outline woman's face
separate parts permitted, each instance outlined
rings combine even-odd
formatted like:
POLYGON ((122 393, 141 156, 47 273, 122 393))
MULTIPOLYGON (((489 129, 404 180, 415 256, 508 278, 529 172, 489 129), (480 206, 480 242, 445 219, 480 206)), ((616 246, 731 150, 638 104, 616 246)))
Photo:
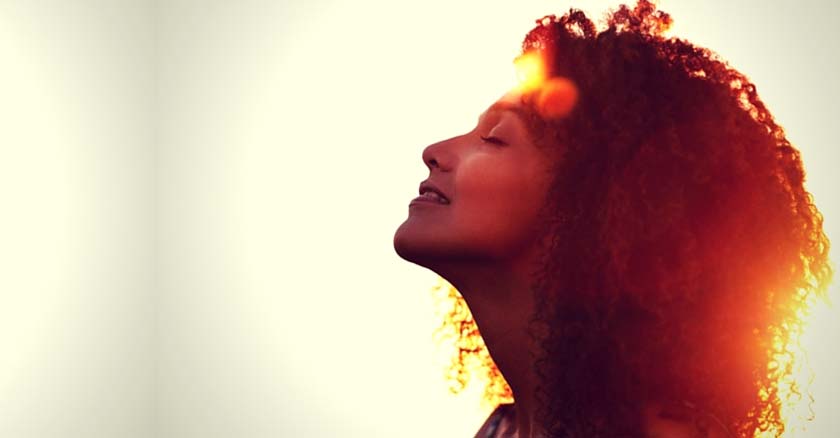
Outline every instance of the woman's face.
POLYGON ((410 202, 408 217, 397 230, 394 237, 394 248, 403 259, 434 269, 437 262, 505 261, 514 259, 535 244, 538 213, 545 200, 549 182, 547 157, 530 139, 524 122, 513 109, 521 106, 519 93, 511 92, 502 97, 480 116, 477 126, 470 132, 430 145, 423 150, 422 158, 431 173, 427 181, 444 195, 449 203, 439 202, 437 198, 421 196, 410 202))

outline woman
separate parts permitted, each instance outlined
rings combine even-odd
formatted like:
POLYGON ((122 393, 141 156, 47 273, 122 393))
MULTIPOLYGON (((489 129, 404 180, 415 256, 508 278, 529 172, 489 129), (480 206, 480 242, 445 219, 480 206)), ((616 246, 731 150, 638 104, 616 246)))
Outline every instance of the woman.
POLYGON ((422 157, 430 172, 393 240, 400 257, 437 272, 461 293, 481 333, 469 330, 470 319, 451 318, 467 341, 456 364, 461 366, 475 341, 483 340, 493 360, 487 372, 502 374, 516 403, 499 407, 476 436, 557 437, 672 437, 711 436, 752 437, 759 430, 778 436, 785 429, 779 411, 788 396, 779 385, 794 369, 787 341, 800 330, 797 313, 826 288, 832 274, 821 216, 803 185, 804 171, 800 158, 747 79, 708 50, 662 36, 672 19, 645 0, 631 9, 622 5, 608 17, 606 29, 600 31, 581 11, 573 9, 561 17, 547 16, 524 38, 522 59, 537 58, 543 76, 507 93, 483 113, 473 131, 426 147, 422 157))

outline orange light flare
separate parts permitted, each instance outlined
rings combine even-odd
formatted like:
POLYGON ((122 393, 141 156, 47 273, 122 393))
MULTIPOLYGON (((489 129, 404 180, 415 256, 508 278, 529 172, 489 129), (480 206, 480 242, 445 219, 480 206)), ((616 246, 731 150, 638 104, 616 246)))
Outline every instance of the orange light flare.
POLYGON ((546 76, 545 65, 542 58, 538 52, 531 52, 520 55, 514 61, 516 77, 518 82, 518 88, 520 92, 524 93, 535 90, 541 86, 545 80, 546 76))
POLYGON ((518 83, 516 90, 523 94, 534 94, 536 98, 536 107, 541 116, 546 119, 558 119, 566 116, 573 110, 578 100, 578 88, 571 79, 560 76, 548 78, 544 60, 539 52, 528 52, 517 57, 514 62, 518 83))
POLYGON ((555 77, 546 81, 541 88, 537 100, 537 109, 542 117, 548 119, 557 119, 567 116, 574 108, 578 99, 578 90, 574 82, 569 79, 562 77, 555 77))

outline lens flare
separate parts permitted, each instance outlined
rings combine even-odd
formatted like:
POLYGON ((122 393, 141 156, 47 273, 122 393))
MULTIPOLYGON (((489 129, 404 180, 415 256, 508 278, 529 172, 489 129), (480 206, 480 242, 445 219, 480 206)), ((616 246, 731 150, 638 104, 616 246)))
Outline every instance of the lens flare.
POLYGON ((573 81, 563 77, 555 77, 546 81, 540 89, 537 101, 537 109, 542 117, 548 119, 555 119, 564 117, 570 113, 576 105, 578 97, 578 90, 573 81))
POLYGON ((541 116, 546 119, 556 119, 564 117, 570 113, 578 101, 578 89, 574 82, 568 78, 558 76, 549 78, 546 71, 545 62, 540 52, 529 52, 521 55, 514 60, 515 69, 518 82, 517 91, 523 94, 533 94, 536 99, 536 107, 541 116))
POLYGON ((524 92, 532 91, 540 87, 545 80, 546 76, 545 65, 539 53, 535 52, 531 52, 520 55, 514 61, 519 91, 524 92))

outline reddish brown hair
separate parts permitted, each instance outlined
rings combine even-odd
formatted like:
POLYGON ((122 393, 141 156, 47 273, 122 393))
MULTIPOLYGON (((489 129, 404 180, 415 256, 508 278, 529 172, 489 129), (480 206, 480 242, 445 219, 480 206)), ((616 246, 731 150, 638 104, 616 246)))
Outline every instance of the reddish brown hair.
MULTIPOLYGON (((647 0, 642 0, 632 9, 624 5, 611 12, 602 31, 579 10, 540 19, 523 41, 523 53, 538 51, 547 63, 549 75, 572 79, 580 93, 578 103, 566 118, 545 121, 533 110, 529 129, 541 146, 557 152, 550 203, 542 214, 554 240, 537 278, 536 297, 540 309, 533 322, 544 352, 536 367, 541 377, 538 418, 549 436, 641 436, 640 407, 650 401, 691 407, 725 425, 736 436, 751 437, 759 430, 784 430, 778 382, 793 372, 788 342, 800 329, 799 315, 813 298, 825 290, 832 276, 822 218, 805 186, 802 160, 760 98, 750 80, 710 51, 680 39, 663 37, 672 19, 647 0)), ((497 371, 476 339, 479 335, 468 313, 450 313, 443 327, 457 325, 462 347, 452 369, 462 380, 467 357, 483 354, 490 381, 500 381, 497 371)), ((489 396, 500 402, 510 397, 509 388, 496 384, 489 396)))

